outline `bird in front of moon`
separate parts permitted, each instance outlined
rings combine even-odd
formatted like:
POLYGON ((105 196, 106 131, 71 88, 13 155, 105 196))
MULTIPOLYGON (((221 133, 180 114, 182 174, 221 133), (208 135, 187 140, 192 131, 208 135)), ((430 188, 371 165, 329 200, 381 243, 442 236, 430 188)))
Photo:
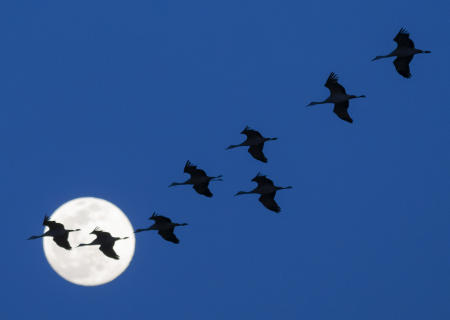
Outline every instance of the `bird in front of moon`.
POLYGON ((119 257, 113 248, 116 241, 121 240, 127 239, 130 237, 114 237, 108 232, 102 231, 97 227, 89 234, 93 234, 97 237, 92 242, 79 244, 78 247, 96 245, 100 245, 99 250, 106 256, 118 260, 119 257))
POLYGON ((65 229, 64 225, 60 223, 50 220, 48 216, 45 216, 43 223, 43 226, 50 228, 44 234, 37 236, 32 236, 27 239, 29 240, 36 239, 44 237, 52 237, 54 242, 59 246, 67 250, 71 250, 71 246, 68 240, 69 232, 80 231, 80 229, 75 229, 71 230, 69 229, 65 229))
POLYGON ((153 230, 158 230, 158 234, 164 239, 171 242, 178 244, 180 240, 175 236, 174 232, 174 228, 178 226, 186 226, 188 223, 175 223, 171 221, 171 219, 164 216, 153 213, 149 220, 156 221, 153 225, 147 228, 138 229, 134 232, 137 233, 144 231, 153 230))
POLYGON ((58 208, 50 217, 44 220, 45 229, 43 235, 30 237, 31 239, 42 238, 45 255, 50 265, 56 273, 66 280, 75 284, 86 286, 93 286, 105 284, 115 279, 126 270, 134 255, 135 245, 134 229, 125 214, 116 206, 110 202, 102 199, 91 197, 82 197, 67 202, 58 208), (79 245, 92 242, 92 235, 88 232, 98 227, 107 232, 112 239, 105 235, 105 244, 99 243, 101 247, 89 246, 68 250, 79 245), (76 230, 66 230, 64 226, 76 227, 82 231, 72 232, 76 230), (119 238, 129 238, 123 241, 117 241, 119 238))

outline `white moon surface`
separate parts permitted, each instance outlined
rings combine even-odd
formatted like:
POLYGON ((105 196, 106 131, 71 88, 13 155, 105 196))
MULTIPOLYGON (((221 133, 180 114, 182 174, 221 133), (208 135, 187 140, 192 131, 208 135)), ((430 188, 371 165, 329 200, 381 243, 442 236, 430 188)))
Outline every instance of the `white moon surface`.
MULTIPOLYGON (((91 197, 83 197, 66 202, 51 215, 50 220, 64 224, 65 229, 81 229, 81 231, 70 232, 68 240, 73 250, 67 250, 58 246, 51 237, 43 237, 43 244, 45 255, 52 268, 63 278, 72 283, 85 286, 94 286, 104 284, 113 280, 126 270, 132 259, 135 248, 135 240, 133 227, 124 213, 112 203, 102 199, 91 197), (76 247, 81 243, 89 243, 96 239, 96 235, 90 234, 97 226, 103 231, 109 232, 114 237, 129 237, 128 239, 115 241, 114 250, 120 257, 119 261, 104 255, 99 249, 99 245, 76 247)), ((44 232, 48 230, 46 226, 44 232)))

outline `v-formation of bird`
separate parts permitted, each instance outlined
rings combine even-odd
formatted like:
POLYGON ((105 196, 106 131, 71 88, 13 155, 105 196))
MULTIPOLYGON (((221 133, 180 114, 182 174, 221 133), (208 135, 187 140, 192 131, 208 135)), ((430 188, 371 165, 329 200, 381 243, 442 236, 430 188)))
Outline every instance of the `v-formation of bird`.
MULTIPOLYGON (((391 57, 396 57, 393 63, 398 73, 407 79, 411 77, 409 65, 415 54, 430 53, 430 51, 416 49, 406 30, 402 28, 393 40, 397 43, 397 48, 389 54, 384 56, 377 56, 371 61, 391 57)), ((351 95, 347 94, 344 87, 338 83, 338 76, 332 72, 324 85, 330 90, 330 96, 325 100, 318 102, 311 102, 308 106, 330 103, 334 104, 333 112, 341 119, 350 123, 354 122, 348 112, 350 99, 362 98, 366 95, 351 95)), ((245 194, 260 194, 259 201, 268 209, 277 213, 281 211, 280 207, 275 201, 276 191, 293 188, 291 186, 283 187, 275 186, 273 181, 259 173, 251 180, 257 183, 257 187, 250 191, 240 191, 234 196, 245 194)), ((168 186, 191 185, 196 192, 207 197, 211 198, 213 195, 209 188, 209 182, 214 181, 222 181, 222 175, 214 176, 208 176, 204 170, 198 168, 187 160, 183 171, 191 176, 184 182, 174 182, 168 186)), ((267 164, 267 159, 263 152, 264 143, 278 138, 265 138, 257 131, 247 127, 240 133, 247 136, 245 141, 237 145, 230 145, 226 150, 241 147, 248 147, 248 151, 253 158, 267 164)), ((157 230, 159 235, 164 239, 173 243, 180 243, 174 232, 175 227, 188 225, 185 223, 174 223, 167 217, 154 213, 148 220, 153 220, 154 224, 148 228, 138 229, 134 233, 152 230, 157 230)), ((30 236, 28 240, 51 236, 57 245, 67 250, 72 248, 68 241, 69 232, 81 231, 78 229, 65 229, 64 225, 51 220, 46 216, 42 224, 50 229, 40 236, 30 236)), ((96 228, 90 233, 97 236, 91 243, 77 245, 78 247, 94 245, 98 245, 101 252, 108 257, 115 259, 119 259, 113 248, 116 241, 129 238, 114 237, 109 233, 96 228)))

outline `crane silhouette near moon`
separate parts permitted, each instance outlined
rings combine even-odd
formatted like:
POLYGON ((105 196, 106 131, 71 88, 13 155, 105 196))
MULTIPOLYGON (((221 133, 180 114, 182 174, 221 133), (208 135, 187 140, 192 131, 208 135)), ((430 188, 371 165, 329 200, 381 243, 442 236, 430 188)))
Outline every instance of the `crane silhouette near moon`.
MULTIPOLYGON (((125 214, 115 205, 105 200, 91 197, 73 199, 62 205, 51 215, 50 220, 63 224, 66 229, 82 229, 78 231, 69 233, 68 238, 69 248, 62 247, 51 237, 43 236, 43 245, 46 258, 55 272, 68 281, 82 286, 94 286, 104 284, 113 280, 121 274, 129 265, 134 254, 135 246, 135 239, 132 226, 125 214), (113 236, 127 238, 114 243, 114 251, 120 259, 114 259, 100 252, 100 245, 96 245, 77 248, 78 244, 90 243, 96 240, 96 235, 90 233, 97 228, 108 231, 113 236)), ((44 231, 48 230, 47 226, 44 231)))

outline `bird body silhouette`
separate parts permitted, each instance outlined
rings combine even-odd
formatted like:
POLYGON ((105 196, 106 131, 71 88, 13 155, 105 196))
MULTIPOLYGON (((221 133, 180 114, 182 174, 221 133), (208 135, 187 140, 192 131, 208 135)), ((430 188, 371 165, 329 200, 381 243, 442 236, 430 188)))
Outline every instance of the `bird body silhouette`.
POLYGON ((268 179, 265 175, 258 174, 250 181, 257 182, 257 187, 251 191, 240 191, 234 196, 245 194, 260 194, 259 201, 268 209, 277 213, 281 212, 281 209, 274 199, 277 191, 285 189, 291 189, 292 186, 283 187, 275 186, 272 180, 268 179))
POLYGON ((349 104, 349 100, 357 98, 365 98, 365 95, 358 95, 360 96, 352 95, 348 95, 342 85, 338 83, 338 77, 333 71, 329 76, 324 86, 330 90, 330 96, 326 99, 322 101, 318 102, 311 102, 306 106, 311 106, 319 104, 332 103, 334 104, 333 112, 341 119, 350 123, 354 122, 348 113, 349 104))
POLYGON ((147 228, 141 229, 136 229, 135 233, 152 230, 158 230, 158 234, 164 239, 173 243, 178 244, 180 240, 175 236, 174 232, 174 228, 178 226, 186 226, 188 223, 175 223, 171 221, 171 219, 161 215, 159 215, 154 212, 149 219, 154 221, 155 223, 151 226, 147 228))
POLYGON ((267 162, 267 158, 265 156, 263 152, 264 142, 272 140, 277 140, 277 138, 266 138, 261 135, 258 131, 251 129, 247 126, 241 133, 247 136, 246 140, 240 144, 236 145, 231 145, 225 149, 227 150, 232 149, 238 147, 243 147, 247 146, 249 147, 248 151, 252 156, 254 158, 265 163, 267 162))
POLYGON ((397 48, 388 55, 381 56, 377 56, 371 60, 373 61, 378 60, 383 58, 396 57, 393 63, 396 69, 399 74, 406 78, 410 78, 411 76, 410 69, 409 65, 413 58, 417 54, 422 54, 431 53, 431 51, 425 50, 416 49, 413 41, 409 38, 409 34, 405 28, 401 28, 397 35, 393 40, 397 43, 397 48))
POLYGON ((128 237, 124 237, 122 238, 118 237, 114 237, 108 232, 102 231, 97 227, 89 234, 93 234, 96 235, 96 239, 94 239, 91 243, 83 244, 79 244, 78 247, 94 245, 100 245, 99 250, 103 252, 103 254, 107 256, 108 257, 118 260, 120 258, 114 250, 113 248, 116 241, 126 239, 128 239, 128 237))
POLYGON ((64 224, 50 220, 48 216, 44 217, 43 225, 50 229, 43 234, 38 236, 32 236, 27 239, 29 240, 36 239, 48 236, 49 237, 53 237, 53 241, 59 246, 67 250, 71 250, 70 244, 68 241, 68 237, 70 232, 80 231, 80 229, 73 229, 75 230, 65 229, 64 224))
POLYGON ((184 182, 174 182, 169 185, 169 187, 180 185, 192 185, 196 192, 207 197, 212 197, 213 195, 208 186, 210 181, 222 181, 222 175, 217 176, 213 177, 208 176, 204 170, 199 169, 188 160, 185 165, 184 172, 189 174, 190 178, 184 182))

